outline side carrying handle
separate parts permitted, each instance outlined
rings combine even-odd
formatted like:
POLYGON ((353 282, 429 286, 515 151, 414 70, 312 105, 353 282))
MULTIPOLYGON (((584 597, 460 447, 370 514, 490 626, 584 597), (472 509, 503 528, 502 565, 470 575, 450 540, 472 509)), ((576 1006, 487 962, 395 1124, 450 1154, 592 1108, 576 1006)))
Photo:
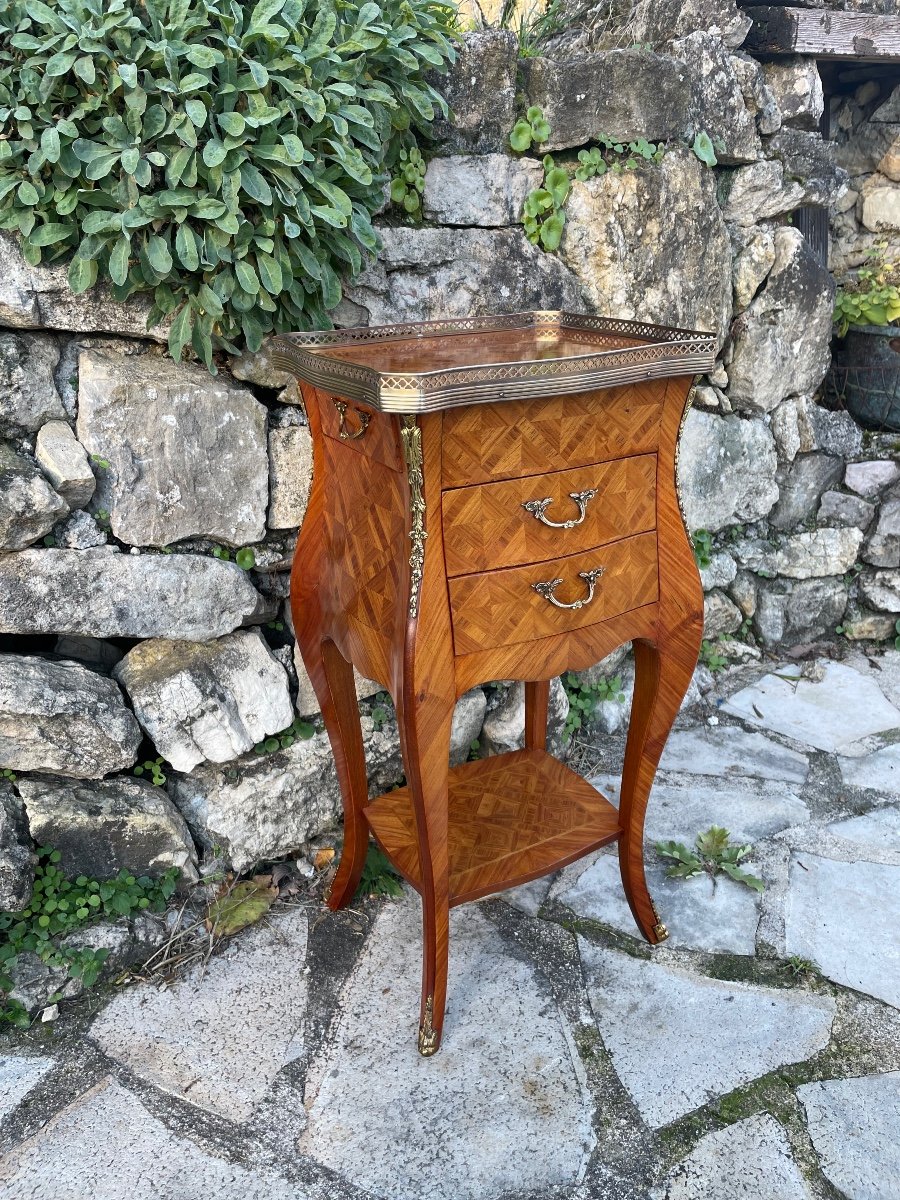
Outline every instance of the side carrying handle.
POLYGON ((564 603, 557 599, 554 594, 557 587, 564 582, 562 578, 558 578, 548 581, 532 583, 532 587, 553 605, 562 609, 580 609, 590 604, 594 597, 596 581, 605 571, 605 567, 601 567, 591 570, 579 572, 579 577, 587 583, 587 596, 571 603, 564 603))
POLYGON ((348 407, 346 402, 334 398, 333 402, 340 417, 338 431, 341 440, 357 440, 365 434, 370 422, 371 414, 365 410, 354 408, 360 425, 356 431, 351 432, 346 424, 346 418, 348 407))
POLYGON ((553 501, 552 497, 523 502, 522 506, 542 523, 551 528, 569 529, 581 524, 585 519, 588 502, 597 495, 597 489, 587 489, 581 492, 569 493, 570 498, 578 505, 579 515, 577 519, 572 519, 562 522, 556 522, 548 519, 545 514, 546 510, 553 501))

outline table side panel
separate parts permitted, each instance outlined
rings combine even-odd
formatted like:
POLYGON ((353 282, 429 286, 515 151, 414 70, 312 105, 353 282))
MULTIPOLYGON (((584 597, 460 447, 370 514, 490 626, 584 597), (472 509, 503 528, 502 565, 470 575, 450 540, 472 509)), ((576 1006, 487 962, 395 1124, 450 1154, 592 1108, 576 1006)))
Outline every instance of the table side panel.
POLYGON ((379 412, 364 403, 347 400, 334 392, 320 393, 322 399, 320 407, 322 430, 326 437, 337 441, 355 452, 398 471, 403 470, 403 459, 400 445, 398 417, 379 412), (341 415, 338 404, 347 405, 343 429, 349 436, 342 437, 341 415))

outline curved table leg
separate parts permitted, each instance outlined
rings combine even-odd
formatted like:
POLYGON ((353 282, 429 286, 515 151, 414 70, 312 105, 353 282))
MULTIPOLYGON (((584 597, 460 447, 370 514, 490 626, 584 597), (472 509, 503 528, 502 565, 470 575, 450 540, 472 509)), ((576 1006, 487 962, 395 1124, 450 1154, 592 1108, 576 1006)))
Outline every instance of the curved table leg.
POLYGON ((623 829, 618 848, 623 887, 637 925, 646 939, 654 945, 669 936, 650 897, 645 877, 643 853, 643 836, 646 807, 659 760, 667 738, 688 688, 697 659, 702 635, 702 621, 684 620, 676 630, 660 629, 657 643, 641 639, 634 642, 635 666, 635 685, 631 721, 627 741, 621 791, 620 820, 623 829))
POLYGON ((525 683, 525 749, 546 750, 550 680, 541 681, 525 683))

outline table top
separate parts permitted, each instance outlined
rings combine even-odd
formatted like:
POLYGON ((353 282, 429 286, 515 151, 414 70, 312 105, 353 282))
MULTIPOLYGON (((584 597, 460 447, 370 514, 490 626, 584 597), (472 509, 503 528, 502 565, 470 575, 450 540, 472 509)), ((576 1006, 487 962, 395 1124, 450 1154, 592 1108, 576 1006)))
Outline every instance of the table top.
POLYGON ((651 379, 696 374, 713 369, 717 342, 713 334, 630 321, 557 311, 535 312, 280 335, 273 344, 273 361, 311 384, 385 412, 414 414, 473 404, 583 392, 651 379))

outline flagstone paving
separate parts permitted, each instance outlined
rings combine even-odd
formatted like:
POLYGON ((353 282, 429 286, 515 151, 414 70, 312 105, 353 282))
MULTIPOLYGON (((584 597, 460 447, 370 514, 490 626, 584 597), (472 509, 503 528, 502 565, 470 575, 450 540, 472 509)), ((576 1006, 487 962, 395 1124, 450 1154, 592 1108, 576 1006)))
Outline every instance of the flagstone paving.
MULTIPOLYGON (((160 990, 149 983, 91 993, 61 1005, 58 1020, 2 1035, 0 1060, 0 1200, 255 1200, 696 1200, 900 1200, 900 653, 851 653, 841 662, 752 664, 732 669, 677 722, 647 809, 646 874, 671 937, 657 949, 641 941, 621 892, 615 850, 610 847, 548 878, 452 913, 450 990, 443 1048, 430 1060, 416 1055, 420 922, 416 897, 358 902, 342 914, 327 913, 315 895, 274 909, 266 922, 239 934, 208 962, 160 990), (767 885, 761 896, 729 879, 670 880, 651 843, 671 838, 688 843, 714 823, 753 847, 748 863, 767 885)), ((593 762, 611 765, 596 783, 616 801, 623 736, 597 735, 593 762)))

